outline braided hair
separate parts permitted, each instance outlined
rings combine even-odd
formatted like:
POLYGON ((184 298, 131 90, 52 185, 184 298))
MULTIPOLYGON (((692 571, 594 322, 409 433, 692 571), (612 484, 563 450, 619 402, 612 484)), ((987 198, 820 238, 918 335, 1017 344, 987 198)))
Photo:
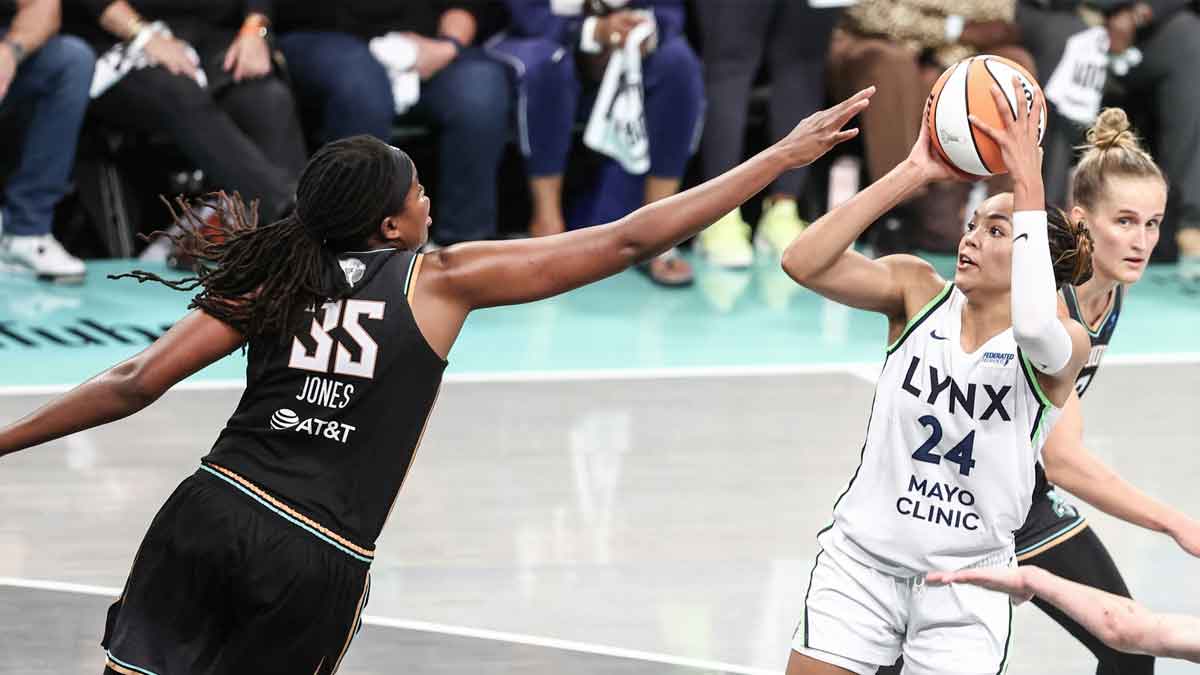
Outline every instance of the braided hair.
POLYGON ((1060 288, 1066 285, 1078 286, 1089 280, 1093 273, 1092 259, 1093 245, 1092 237, 1084 221, 1072 222, 1060 208, 1048 208, 1047 213, 1049 245, 1056 284, 1060 288))
POLYGON ((201 288, 190 304, 231 325, 248 337, 277 335, 283 340, 301 324, 305 308, 347 296, 351 289, 340 274, 330 274, 339 252, 364 248, 385 217, 401 212, 414 174, 413 162, 405 153, 371 136, 355 136, 324 145, 308 162, 299 180, 294 211, 282 219, 260 227, 256 201, 247 207, 239 196, 218 192, 192 204, 181 198, 168 205, 174 221, 184 231, 178 235, 155 234, 172 238, 182 254, 195 259, 194 275, 177 281, 139 270, 109 278, 133 278, 140 282, 153 281, 184 292, 201 288), (207 218, 201 215, 205 206, 215 214, 207 218))

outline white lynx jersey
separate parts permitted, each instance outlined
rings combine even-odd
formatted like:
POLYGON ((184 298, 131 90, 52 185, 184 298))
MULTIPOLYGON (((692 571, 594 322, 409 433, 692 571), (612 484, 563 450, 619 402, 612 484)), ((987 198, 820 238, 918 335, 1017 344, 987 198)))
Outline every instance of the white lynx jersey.
POLYGON ((913 576, 936 570, 956 570, 1012 553, 1014 537, 1029 511, 1034 484, 1034 468, 1051 427, 1060 413, 1040 388, 1031 364, 1020 351, 1010 328, 988 340, 973 353, 966 353, 961 346, 961 319, 966 297, 950 283, 911 320, 898 340, 890 346, 878 383, 859 469, 834 508, 833 543, 863 563, 897 576, 913 576))

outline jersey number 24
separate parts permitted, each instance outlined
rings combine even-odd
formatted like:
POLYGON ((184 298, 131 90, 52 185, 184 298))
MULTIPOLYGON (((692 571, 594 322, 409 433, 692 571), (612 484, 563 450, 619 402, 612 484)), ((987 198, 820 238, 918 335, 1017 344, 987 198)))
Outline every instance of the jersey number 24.
POLYGON ((938 464, 944 459, 959 465, 959 471, 961 475, 968 477, 976 462, 972 459, 975 430, 971 431, 949 451, 942 455, 935 454, 932 450, 936 449, 943 437, 943 430, 940 422, 934 415, 926 415, 917 420, 924 426, 930 429, 930 436, 912 455, 913 459, 927 463, 938 464))
POLYGON ((359 322, 364 318, 380 320, 384 317, 385 302, 350 299, 324 303, 321 308, 323 316, 319 323, 314 315, 309 333, 316 345, 311 354, 298 337, 293 339, 288 367, 310 371, 366 378, 373 378, 378 352, 378 345, 359 322), (340 325, 345 335, 358 346, 358 359, 354 358, 350 349, 329 334, 340 325))

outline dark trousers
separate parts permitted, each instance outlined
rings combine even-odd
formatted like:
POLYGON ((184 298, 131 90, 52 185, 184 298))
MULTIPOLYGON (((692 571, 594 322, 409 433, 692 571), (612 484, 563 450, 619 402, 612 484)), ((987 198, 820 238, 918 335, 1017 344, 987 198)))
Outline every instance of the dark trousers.
MULTIPOLYGON (((429 80, 421 83, 420 100, 404 117, 433 124, 439 132, 439 173, 437 185, 435 239, 442 244, 489 238, 497 233, 497 171, 508 139, 511 110, 511 86, 503 66, 478 50, 469 49, 429 80)), ((366 41, 348 34, 328 32, 297 32, 283 35, 280 40, 298 96, 304 105, 305 116, 321 143, 358 134, 369 134, 390 141, 395 114, 390 82, 385 69, 371 54, 366 41)))
POLYGON ((59 35, 53 37, 21 64, 6 96, 0 104, 0 118, 20 114, 25 123, 21 136, 3 141, 4 151, 14 149, 20 152, 19 164, 5 185, 0 233, 14 235, 41 235, 51 232, 54 209, 65 193, 74 161, 79 130, 86 110, 95 57, 90 47, 76 37, 59 35))
MULTIPOLYGON (((1158 133, 1153 152, 1171 182, 1167 217, 1179 228, 1200 226, 1200 159, 1194 149, 1200 144, 1200 87, 1195 86, 1195 75, 1200 68, 1200 16, 1190 9, 1183 9, 1138 34, 1136 45, 1143 53, 1144 61, 1123 77, 1109 76, 1123 95, 1116 99, 1145 100, 1156 118, 1158 133)), ((1069 36, 1087 27, 1074 13, 1046 11, 1023 2, 1018 5, 1017 17, 1025 44, 1033 54, 1043 80, 1049 77, 1061 58, 1065 41, 1069 36)), ((1047 131, 1044 169, 1048 201, 1069 204, 1068 175, 1075 158, 1073 147, 1083 141, 1083 129, 1055 114, 1047 131)))
MULTIPOLYGON (((804 118, 822 107, 825 100, 825 77, 826 57, 833 27, 840 15, 840 9, 812 9, 807 2, 792 0, 746 0, 739 2, 724 0, 697 0, 695 7, 701 31, 705 72, 705 85, 709 101, 703 137, 702 167, 706 178, 712 178, 732 168, 744 158, 744 139, 751 87, 765 55, 771 84, 768 125, 771 142, 785 136, 804 118)), ((770 192, 795 195, 802 190, 809 170, 805 167, 782 174, 771 186, 770 192)))
POLYGON ((246 201, 260 199, 260 221, 267 222, 276 219, 291 203, 298 180, 306 161, 306 152, 294 100, 287 85, 278 77, 272 76, 229 84, 212 91, 200 88, 191 78, 171 74, 160 66, 130 72, 93 103, 95 115, 109 124, 149 134, 164 134, 204 173, 209 184, 215 189, 239 192, 246 201))

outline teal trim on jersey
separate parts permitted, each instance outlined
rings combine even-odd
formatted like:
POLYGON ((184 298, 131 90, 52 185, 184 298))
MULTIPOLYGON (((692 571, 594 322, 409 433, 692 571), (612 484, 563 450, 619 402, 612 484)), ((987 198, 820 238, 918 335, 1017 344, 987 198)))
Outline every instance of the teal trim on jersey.
POLYGON ((935 296, 919 311, 909 320, 901 334, 892 344, 887 347, 887 353, 891 354, 898 348, 917 327, 930 314, 948 298, 953 287, 953 282, 947 282, 944 288, 935 296))
POLYGON ((1010 599, 1008 605, 1009 618, 1008 623, 1008 634, 1006 639, 1004 652, 999 670, 997 671, 997 675, 1005 675, 1008 667, 1008 657, 1012 641, 1013 633, 1012 629, 1013 623, 1013 605, 1010 599))
POLYGON ((217 471, 207 466, 202 464, 200 468, 227 483, 250 497, 284 519, 306 531, 322 541, 327 543, 353 558, 369 564, 373 562, 372 558, 365 557, 339 543, 280 510, 237 482, 217 471))
POLYGON ((1035 550, 1061 536, 1085 522, 1086 518, 1082 516, 1079 516, 1067 526, 1040 540, 1036 543, 1028 546, 1016 551, 1014 555, 1020 556, 1035 550))
POLYGON ((158 675, 155 673, 147 669, 132 665, 114 656, 111 651, 106 651, 107 658, 117 664, 125 668, 147 675, 158 675))
POLYGON ((1111 300, 1106 310, 1098 322, 1099 330, 1093 331, 1083 315, 1075 287, 1069 285, 1065 287, 1065 291, 1070 293, 1071 298, 1071 302, 1076 310, 1077 320, 1085 329, 1091 338, 1099 338, 1105 327, 1111 315, 1118 305, 1120 301, 1118 294, 1122 292, 1123 286, 1116 287, 1112 292, 1111 300))

